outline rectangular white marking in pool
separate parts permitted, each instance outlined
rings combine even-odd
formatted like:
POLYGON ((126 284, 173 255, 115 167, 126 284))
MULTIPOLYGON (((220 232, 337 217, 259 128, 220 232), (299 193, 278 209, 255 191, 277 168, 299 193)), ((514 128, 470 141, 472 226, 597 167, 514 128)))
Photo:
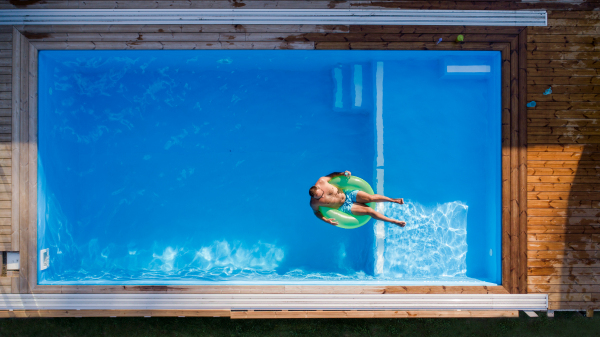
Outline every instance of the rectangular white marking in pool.
POLYGON ((343 108, 343 84, 342 79, 343 81, 342 69, 338 67, 337 67, 332 71, 334 72, 335 88, 335 108, 343 108))
POLYGON ((448 73, 489 73, 490 71, 490 66, 488 65, 470 65, 466 66, 458 65, 447 65, 447 69, 446 69, 448 73))
POLYGON ((377 168, 376 171, 376 186, 375 193, 380 195, 384 195, 384 169, 382 168, 377 168))
POLYGON ((377 62, 376 77, 376 132, 377 136, 376 143, 377 147, 376 149, 377 153, 376 166, 381 168, 384 164, 383 151, 383 119, 382 121, 383 110, 383 62, 377 62))
POLYGON ((353 86, 354 106, 356 107, 361 107, 362 105, 363 80, 362 66, 360 65, 354 65, 353 71, 354 87, 353 86))

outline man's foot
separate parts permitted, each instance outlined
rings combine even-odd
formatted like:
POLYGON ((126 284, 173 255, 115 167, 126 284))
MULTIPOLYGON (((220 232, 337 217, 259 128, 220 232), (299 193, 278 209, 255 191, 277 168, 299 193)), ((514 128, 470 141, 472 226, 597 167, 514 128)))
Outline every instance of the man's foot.
POLYGON ((403 198, 399 198, 397 199, 393 199, 393 202, 397 203, 401 205, 405 203, 404 202, 403 198))
POLYGON ((400 226, 401 227, 405 227, 406 223, 407 222, 401 221, 396 221, 395 224, 400 226))

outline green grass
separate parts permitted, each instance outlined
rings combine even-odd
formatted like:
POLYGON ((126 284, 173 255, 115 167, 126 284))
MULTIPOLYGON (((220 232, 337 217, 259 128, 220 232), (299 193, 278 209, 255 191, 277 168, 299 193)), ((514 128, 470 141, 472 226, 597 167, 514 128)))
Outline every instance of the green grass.
POLYGON ((41 318, 19 319, 0 319, 0 337, 17 336, 124 336, 128 337, 157 336, 312 336, 322 337, 339 336, 497 336, 600 336, 600 317, 587 318, 576 312, 556 312, 555 318, 547 318, 545 313, 541 313, 539 318, 529 318, 522 313, 520 318, 474 319, 279 319, 257 320, 231 320, 227 318, 41 318))

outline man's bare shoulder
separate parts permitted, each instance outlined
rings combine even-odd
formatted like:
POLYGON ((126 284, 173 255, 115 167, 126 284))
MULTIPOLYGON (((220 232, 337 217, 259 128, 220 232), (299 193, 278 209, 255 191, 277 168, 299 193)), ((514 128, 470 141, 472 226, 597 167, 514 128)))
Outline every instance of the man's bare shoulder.
POLYGON ((321 185, 330 184, 327 182, 331 179, 329 178, 324 176, 324 177, 319 178, 315 184, 315 186, 317 186, 321 185))

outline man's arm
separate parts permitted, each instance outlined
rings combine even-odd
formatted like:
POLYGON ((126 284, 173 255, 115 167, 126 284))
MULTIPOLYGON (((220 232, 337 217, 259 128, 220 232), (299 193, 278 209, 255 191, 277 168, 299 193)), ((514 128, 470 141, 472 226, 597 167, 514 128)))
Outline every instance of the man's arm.
POLYGON ((325 218, 321 212, 319 211, 321 210, 318 210, 314 212, 314 213, 319 219, 327 223, 331 224, 335 226, 337 226, 337 221, 334 221, 336 220, 332 218, 330 219, 325 218))

